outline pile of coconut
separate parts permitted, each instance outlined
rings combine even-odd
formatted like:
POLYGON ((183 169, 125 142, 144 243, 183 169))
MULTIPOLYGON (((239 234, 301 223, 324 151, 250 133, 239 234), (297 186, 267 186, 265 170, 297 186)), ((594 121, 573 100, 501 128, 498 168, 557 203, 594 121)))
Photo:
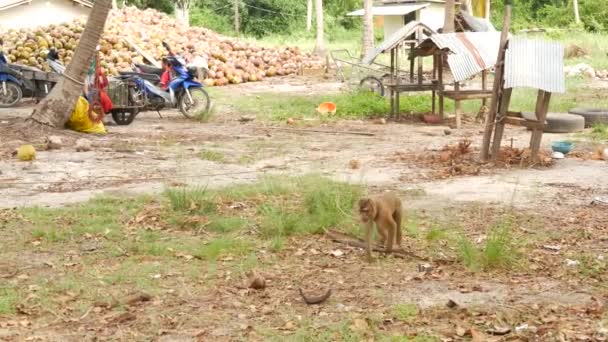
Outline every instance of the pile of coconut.
MULTIPOLYGON (((113 76, 119 72, 131 70, 132 63, 145 63, 144 59, 128 42, 134 43, 158 61, 167 53, 161 42, 166 41, 175 52, 190 60, 200 56, 208 59, 210 72, 204 84, 222 86, 230 83, 234 84, 259 81, 266 77, 295 74, 301 69, 322 68, 324 61, 308 54, 304 54, 296 47, 274 48, 262 47, 232 38, 223 36, 202 27, 187 27, 165 14, 151 9, 142 10, 132 7, 111 11, 100 45, 102 66, 113 76)), ((57 48, 62 62, 67 65, 71 59, 85 25, 85 20, 77 20, 70 23, 33 29, 9 30, 0 33, 4 39, 4 50, 11 63, 27 65, 47 71, 51 71, 45 60, 45 50, 51 47, 57 48)))

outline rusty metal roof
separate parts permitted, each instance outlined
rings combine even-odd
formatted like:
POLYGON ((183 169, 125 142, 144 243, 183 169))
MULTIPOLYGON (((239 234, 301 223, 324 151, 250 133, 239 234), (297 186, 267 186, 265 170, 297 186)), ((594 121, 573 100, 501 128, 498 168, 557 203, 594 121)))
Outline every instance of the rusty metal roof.
POLYGON ((556 42, 537 40, 533 40, 518 38, 512 38, 509 42, 509 46, 506 52, 505 61, 505 88, 533 88, 542 90, 553 93, 562 93, 566 92, 565 85, 564 62, 564 49, 562 45, 556 42))
POLYGON ((408 39, 411 35, 415 33, 418 28, 423 28, 427 35, 434 35, 435 31, 425 24, 418 21, 412 21, 400 29, 392 35, 376 48, 365 56, 361 62, 365 64, 370 64, 381 54, 394 48, 404 41, 408 39))
POLYGON ((483 71, 493 67, 496 63, 498 53, 500 38, 500 32, 460 32, 458 33, 434 34, 424 42, 420 44, 417 53, 419 55, 427 55, 432 51, 434 47, 452 52, 448 54, 448 63, 455 81, 458 82, 465 80, 483 71))

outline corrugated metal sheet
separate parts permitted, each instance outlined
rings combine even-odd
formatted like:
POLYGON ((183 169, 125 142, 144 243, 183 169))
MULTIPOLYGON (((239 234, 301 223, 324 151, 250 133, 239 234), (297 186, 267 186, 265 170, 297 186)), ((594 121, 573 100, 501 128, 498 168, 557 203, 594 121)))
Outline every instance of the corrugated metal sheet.
POLYGON ((30 0, 0 0, 0 11, 8 9, 14 7, 30 3, 32 1, 30 0))
POLYGON ((495 65, 498 53, 500 38, 500 32, 467 32, 463 33, 456 33, 436 34, 431 36, 430 39, 439 49, 447 49, 452 53, 448 55, 448 63, 455 81, 459 82, 467 79, 479 73, 484 70, 491 68, 495 65))
POLYGON ((412 21, 402 28, 396 32, 387 39, 380 45, 375 49, 369 53, 363 58, 362 63, 370 65, 380 54, 388 51, 392 49, 405 40, 410 36, 415 33, 418 28, 422 27, 428 35, 434 35, 435 31, 426 25, 420 22, 416 21, 412 21))
POLYGON ((532 40, 517 38, 512 38, 509 42, 509 46, 506 52, 505 69, 505 88, 519 88, 523 87, 539 89, 553 93, 565 93, 564 56, 564 49, 561 44, 554 42, 539 40, 532 40))
MULTIPOLYGON (((395 5, 377 6, 372 6, 372 15, 376 16, 405 15, 419 10, 423 8, 427 7, 431 4, 417 4, 412 4, 395 5)), ((360 9, 349 13, 348 12, 347 16, 364 16, 364 9, 360 9)))

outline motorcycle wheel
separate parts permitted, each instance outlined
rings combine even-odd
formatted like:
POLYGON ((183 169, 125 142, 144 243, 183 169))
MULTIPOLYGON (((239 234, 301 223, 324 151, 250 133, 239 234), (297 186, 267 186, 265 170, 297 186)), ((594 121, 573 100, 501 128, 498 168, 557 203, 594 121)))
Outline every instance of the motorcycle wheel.
POLYGON ((209 112, 210 108, 210 100, 209 96, 206 91, 202 88, 190 88, 189 91, 192 98, 192 102, 188 95, 184 92, 179 101, 179 109, 182 114, 186 117, 191 119, 195 117, 199 117, 204 116, 209 112))
POLYGON ((18 103, 21 99, 23 95, 21 88, 13 82, 6 82, 6 95, 3 89, 4 85, 0 82, 0 108, 7 108, 12 107, 18 103))
POLYGON ((133 121, 134 120, 137 113, 136 111, 116 110, 112 110, 111 112, 112 116, 113 119, 116 124, 121 126, 124 125, 130 125, 133 121))

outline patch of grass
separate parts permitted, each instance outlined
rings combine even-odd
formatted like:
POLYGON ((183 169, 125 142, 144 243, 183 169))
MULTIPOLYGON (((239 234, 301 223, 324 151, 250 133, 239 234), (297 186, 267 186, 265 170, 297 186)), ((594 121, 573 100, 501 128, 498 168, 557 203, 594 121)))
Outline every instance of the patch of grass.
POLYGON ((595 278, 601 280, 603 275, 608 271, 608 263, 605 257, 599 259, 597 255, 589 254, 583 254, 573 259, 580 261, 579 272, 582 276, 591 278, 595 278))
POLYGON ((337 226, 351 219, 351 214, 355 204, 361 197, 364 193, 363 188, 359 186, 346 183, 332 181, 317 175, 311 175, 302 178, 299 183, 304 195, 304 206, 311 220, 313 232, 320 232, 325 229, 337 226))
POLYGON ((382 336, 379 340, 379 341, 384 342, 438 342, 442 340, 440 338, 424 334, 421 335, 417 335, 412 337, 408 336, 397 335, 393 336, 382 336))
POLYGON ((216 206, 206 187, 190 187, 182 186, 180 187, 169 188, 165 190, 164 195, 168 200, 171 207, 174 211, 208 213, 212 213, 216 210, 216 206))
POLYGON ((220 152, 206 149, 199 152, 199 157, 204 160, 212 161, 214 162, 221 163, 225 162, 225 155, 220 152))
POLYGON ((416 305, 412 304, 398 304, 393 307, 393 314, 395 317, 397 319, 404 322, 409 322, 416 318, 418 314, 418 309, 416 305))
POLYGON ((273 236, 269 242, 269 249, 273 252, 277 252, 281 251, 284 247, 285 240, 283 236, 273 236))
POLYGON ((608 124, 604 124, 600 123, 601 124, 595 124, 592 129, 590 133, 589 133, 592 139, 598 141, 608 141, 608 124))
POLYGON ((212 240, 206 244, 201 246, 196 250, 194 252, 194 256, 203 260, 210 261, 215 261, 224 256, 230 255, 239 256, 246 255, 253 247, 251 243, 245 241, 227 237, 223 237, 212 240))
POLYGON ((227 187, 220 190, 216 191, 216 197, 223 199, 221 200, 242 201, 248 199, 260 197, 275 197, 295 192, 297 191, 296 185, 291 178, 276 176, 262 176, 257 182, 250 184, 240 184, 227 187))
POLYGON ((446 230, 442 228, 437 225, 432 225, 426 232, 424 237, 425 239, 428 243, 435 243, 441 240, 443 240, 447 238, 447 234, 446 230))
POLYGON ((0 315, 7 314, 11 314, 15 312, 15 307, 19 299, 18 293, 15 289, 8 287, 0 287, 0 315))
POLYGON ((284 237, 293 235, 297 233, 303 233, 307 232, 307 227, 309 227, 303 218, 301 214, 283 206, 271 205, 266 204, 258 207, 258 212, 262 217, 260 225, 260 229, 261 237, 268 240, 278 237, 284 237))
MULTIPOLYGON (((254 96, 245 96, 235 99, 232 104, 241 112, 256 114, 257 118, 277 121, 283 121, 289 118, 299 119, 310 117, 325 119, 339 118, 348 119, 356 119, 386 116, 389 110, 389 103, 387 99, 369 91, 361 90, 355 90, 323 96, 299 96, 295 95, 278 97, 274 94, 262 94, 254 96), (336 113, 330 116, 322 115, 315 111, 320 102, 333 101, 337 107, 336 113)), ((427 112, 431 110, 431 96, 427 94, 420 95, 402 96, 400 106, 403 113, 410 113, 427 112)), ((446 103, 448 110, 450 105, 446 103)))
POLYGON ((510 216, 503 216, 493 225, 487 230, 487 237, 482 246, 477 246, 464 235, 460 235, 457 239, 456 243, 458 258, 466 267, 474 271, 494 269, 500 268, 509 269, 519 264, 520 251, 518 246, 522 243, 518 241, 513 234, 513 218, 510 216))
POLYGON ((102 234, 108 238, 112 238, 121 235, 114 233, 122 229, 122 223, 129 218, 149 201, 149 197, 131 198, 107 198, 99 197, 78 205, 61 208, 25 208, 20 210, 20 214, 29 222, 31 222, 32 229, 31 233, 34 238, 53 243, 61 242, 88 234, 102 234))
POLYGON ((458 260, 465 266, 470 269, 474 271, 478 271, 481 267, 480 263, 481 255, 480 251, 474 243, 462 234, 457 238, 456 247, 457 245, 458 260))
POLYGON ((227 233, 241 230, 247 225, 247 221, 242 218, 234 216, 216 216, 210 218, 210 223, 205 226, 206 230, 218 233, 227 233))

